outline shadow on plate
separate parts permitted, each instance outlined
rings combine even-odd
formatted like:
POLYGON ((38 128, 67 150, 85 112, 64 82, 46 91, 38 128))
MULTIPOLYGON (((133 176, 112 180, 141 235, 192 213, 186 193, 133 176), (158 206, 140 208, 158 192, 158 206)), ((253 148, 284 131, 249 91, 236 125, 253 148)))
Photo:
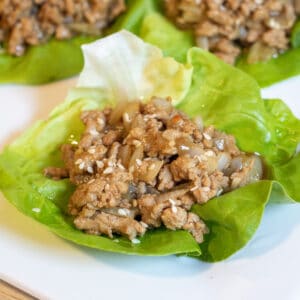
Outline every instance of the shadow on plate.
POLYGON ((264 255, 269 252, 273 250, 285 241, 292 233, 295 229, 299 228, 300 224, 300 204, 269 204, 266 208, 261 224, 252 240, 250 242, 246 247, 232 257, 230 260, 237 260, 245 258, 249 259, 264 255))
MULTIPOLYGON (((0 195, 0 227, 11 233, 26 242, 34 243, 39 250, 51 248, 51 251, 56 253, 61 256, 76 260, 90 258, 101 268, 101 265, 105 265, 114 269, 128 273, 165 278, 170 278, 177 277, 181 278, 195 276, 205 272, 213 266, 213 264, 204 263, 199 260, 182 256, 149 257, 137 256, 131 256, 120 254, 105 252, 78 245, 58 237, 50 232, 47 228, 35 221, 23 215, 19 212, 0 195)), ((254 259, 273 250, 286 240, 293 231, 300 226, 299 216, 300 214, 300 206, 296 204, 284 205, 273 205, 268 205, 260 227, 252 240, 248 245, 226 262, 237 261, 243 259, 254 259)))
POLYGON ((188 277, 193 276, 205 271, 213 265, 200 262, 202 261, 182 256, 170 256, 158 257, 132 256, 106 252, 78 245, 63 239, 53 234, 43 225, 22 214, 0 194, 0 228, 6 232, 27 244, 31 244, 38 251, 45 251, 51 249, 51 253, 76 261, 77 258, 80 262, 82 259, 91 258, 101 269, 101 265, 106 265, 117 270, 137 274, 141 274, 146 276, 165 277, 188 277))
POLYGON ((170 278, 174 277, 179 278, 194 276, 204 272, 211 268, 211 264, 204 263, 196 259, 184 256, 177 256, 173 255, 167 256, 138 256, 126 255, 104 252, 79 246, 75 246, 86 253, 97 261, 116 269, 131 273, 154 277, 166 277, 170 278))

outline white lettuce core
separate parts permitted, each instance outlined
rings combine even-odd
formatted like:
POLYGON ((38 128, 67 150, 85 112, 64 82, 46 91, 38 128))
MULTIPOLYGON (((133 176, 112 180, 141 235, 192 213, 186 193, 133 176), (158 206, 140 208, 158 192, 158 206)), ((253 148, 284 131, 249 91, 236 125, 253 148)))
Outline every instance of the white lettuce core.
POLYGON ((170 96, 173 100, 173 104, 178 104, 185 96, 190 87, 192 74, 192 67, 181 64, 169 57, 164 57, 162 51, 158 48, 145 42, 128 31, 123 30, 119 32, 91 43, 82 46, 84 61, 84 66, 79 78, 76 88, 70 91, 68 99, 91 97, 95 98, 100 95, 110 102, 122 101, 147 100, 153 96, 166 97, 170 96))

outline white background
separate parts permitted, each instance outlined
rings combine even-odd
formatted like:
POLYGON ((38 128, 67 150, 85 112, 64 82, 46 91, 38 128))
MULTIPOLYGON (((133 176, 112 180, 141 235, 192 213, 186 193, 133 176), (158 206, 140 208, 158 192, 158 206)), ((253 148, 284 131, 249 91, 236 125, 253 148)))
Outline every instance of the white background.
MULTIPOLYGON (((167 257, 141 257, 112 254, 81 247, 61 239, 51 233, 42 225, 21 214, 0 195, 0 277, 22 288, 43 299, 73 300, 82 299, 160 299, 221 299, 240 300, 249 299, 296 300, 300 299, 299 271, 300 263, 300 205, 281 205, 268 207, 260 228, 252 241, 241 251, 225 262, 208 264, 189 258, 171 256, 167 257)), ((69 87, 74 86, 75 78, 39 87, 0 86, 0 148, 12 141, 23 131, 39 119, 46 118, 51 109, 63 100, 69 87)), ((300 78, 294 78, 262 91, 265 97, 283 98, 296 114, 300 118, 300 105, 298 97, 300 78)))

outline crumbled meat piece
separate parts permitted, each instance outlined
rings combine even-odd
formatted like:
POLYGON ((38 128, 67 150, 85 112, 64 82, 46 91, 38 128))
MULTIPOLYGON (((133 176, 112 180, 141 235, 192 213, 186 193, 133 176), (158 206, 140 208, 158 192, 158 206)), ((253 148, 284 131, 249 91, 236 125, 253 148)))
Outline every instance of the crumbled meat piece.
POLYGON ((168 208, 163 211, 161 215, 162 220, 165 226, 169 229, 173 230, 180 229, 184 226, 187 221, 187 211, 184 209, 180 207, 173 206, 170 208, 168 208))
POLYGON ((50 167, 44 169, 44 175, 47 177, 49 177, 55 180, 59 180, 64 178, 68 178, 69 176, 68 170, 64 168, 50 167))
POLYGON ((91 234, 103 234, 107 235, 112 238, 113 237, 113 233, 117 233, 123 235, 127 237, 131 240, 140 235, 141 237, 145 233, 146 229, 144 226, 137 221, 131 218, 127 217, 121 217, 101 212, 90 218, 85 218, 80 216, 75 218, 74 222, 77 228, 84 230, 91 234))
POLYGON ((209 0, 196 1, 190 0, 165 0, 165 7, 166 15, 181 28, 193 30, 195 34, 196 44, 201 47, 212 52, 227 63, 234 64, 242 49, 257 51, 257 48, 252 49, 253 45, 259 42, 263 45, 259 50, 263 53, 260 55, 253 55, 247 60, 250 63, 269 59, 271 53, 274 55, 287 49, 289 45, 288 40, 293 26, 296 20, 296 14, 300 14, 300 2, 295 0, 289 0, 285 1, 277 0, 267 0, 263 1, 251 0, 244 1, 234 0, 215 1, 209 0), (271 47, 273 51, 267 49, 271 47), (270 51, 263 51, 266 49, 270 51))
POLYGON ((9 54, 19 56, 23 55, 28 45, 38 45, 48 40, 53 36, 58 39, 67 39, 77 35, 83 34, 98 35, 116 18, 125 10, 125 0, 47 0, 43 1, 35 0, 3 0, 0 6, 0 26, 2 34, 0 34, 0 43, 7 43, 7 50, 9 54))
MULTIPOLYGON (((129 173, 121 171, 114 171, 113 174, 105 175, 99 178, 92 179, 91 178, 89 182, 80 184, 73 194, 70 199, 69 206, 69 210, 72 215, 76 215, 80 210, 83 206, 88 205, 98 209, 105 208, 109 208, 119 206, 122 198, 122 195, 127 193, 129 185, 129 183, 132 178, 129 173)), ((105 170, 102 172, 105 173, 105 170)))
POLYGON ((207 227, 203 221, 199 218, 199 216, 193 213, 189 212, 187 218, 187 220, 184 226, 183 225, 183 229, 188 231, 193 235, 195 239, 198 243, 202 243, 203 241, 203 235, 208 233, 209 231, 207 227))
POLYGON ((174 187, 175 183, 173 180, 169 165, 165 165, 160 171, 158 177, 159 182, 157 187, 159 191, 164 191, 172 189, 174 187))
POLYGON ((85 126, 80 141, 64 145, 61 148, 65 169, 50 167, 44 170, 45 175, 57 179, 68 177, 76 188, 70 199, 68 207, 69 212, 74 218, 74 224, 78 228, 92 234, 103 234, 111 237, 115 234, 123 235, 131 239, 142 235, 149 229, 164 226, 172 230, 181 229, 189 231, 199 243, 203 241, 203 235, 209 231, 199 217, 189 211, 194 204, 202 204, 223 193, 258 180, 262 177, 262 167, 260 158, 255 155, 245 154, 238 149, 232 136, 218 131, 212 126, 204 127, 201 118, 196 118, 194 122, 171 106, 171 99, 153 98, 147 105, 137 102, 121 104, 114 109, 106 109, 102 111, 84 111, 80 117, 85 126))
POLYGON ((284 30, 276 29, 272 29, 267 31, 263 34, 262 40, 267 44, 272 47, 278 47, 283 49, 287 48, 288 42, 288 40, 285 34, 284 30))

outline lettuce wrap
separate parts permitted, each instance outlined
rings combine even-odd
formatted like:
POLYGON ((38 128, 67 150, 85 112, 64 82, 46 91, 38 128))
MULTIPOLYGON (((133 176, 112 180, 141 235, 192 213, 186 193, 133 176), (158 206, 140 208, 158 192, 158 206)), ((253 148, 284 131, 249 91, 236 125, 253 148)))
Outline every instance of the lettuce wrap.
POLYGON ((269 202, 284 203, 295 203, 300 201, 300 191, 296 188, 300 178, 299 162, 300 155, 295 153, 300 137, 300 122, 281 100, 262 100, 257 82, 245 73, 224 63, 211 54, 198 48, 192 48, 186 52, 186 64, 182 64, 169 57, 164 57, 162 51, 154 46, 146 43, 127 31, 123 31, 83 47, 85 65, 76 87, 70 91, 65 101, 52 111, 47 120, 38 122, 14 142, 6 147, 0 155, 0 187, 7 200, 23 213, 48 227, 53 232, 63 238, 81 245, 107 251, 139 255, 168 255, 173 254, 188 255, 204 261, 213 262, 225 259, 246 245, 253 236, 261 221, 265 207, 269 202), (194 205, 192 210, 204 220, 210 230, 203 243, 198 245, 190 233, 181 230, 173 231, 162 228, 149 231, 142 237, 139 244, 133 244, 128 239, 117 236, 114 240, 104 236, 95 236, 84 233, 74 227, 71 217, 67 213, 67 203, 74 189, 67 178, 58 182, 43 176, 43 169, 48 166, 63 166, 60 154, 60 145, 78 140, 84 128, 79 117, 82 110, 97 109, 114 105, 119 101, 145 100, 154 95, 163 97, 167 95, 172 97, 177 108, 192 116, 201 115, 206 125, 213 124, 220 130, 234 135, 241 150, 248 152, 258 152, 263 158, 266 166, 265 179, 217 197, 202 205, 194 205))
MULTIPOLYGON (((0 82, 5 83, 39 84, 57 80, 75 75, 81 71, 83 64, 82 54, 80 48, 81 45, 92 41, 99 37, 80 36, 69 40, 61 41, 53 40, 43 45, 30 47, 24 56, 20 57, 15 57, 5 54, 0 54, 0 82)), ((164 16, 161 0, 127 0, 127 11, 117 19, 113 26, 103 33, 104 36, 122 29, 126 29, 137 35, 146 41, 151 43, 161 48, 165 55, 173 57, 181 62, 186 62, 186 54, 187 50, 195 45, 193 36, 190 32, 180 30, 164 16)), ((241 57, 236 64, 237 67, 243 70, 255 78, 261 87, 265 87, 277 82, 300 74, 300 22, 295 24, 291 37, 291 48, 284 53, 266 62, 262 62, 254 64, 248 64, 245 57, 241 57)))
MULTIPOLYGON (((158 46, 163 50, 165 54, 174 57, 184 63, 186 58, 185 54, 187 50, 195 45, 194 38, 191 32, 180 30, 164 16, 162 1, 160 0, 153 1, 149 0, 139 0, 137 1, 128 1, 128 9, 126 15, 119 20, 114 29, 118 30, 124 28, 130 30, 145 40, 158 46), (136 19, 140 16, 140 20, 136 19)), ((237 61, 236 66, 254 77, 261 87, 265 87, 280 81, 300 74, 300 21, 295 23, 290 39, 290 49, 274 58, 270 59, 265 62, 261 62, 253 64, 248 64, 246 56, 243 56, 237 61)))
MULTIPOLYGON (((81 45, 88 43, 100 38, 100 36, 88 36, 82 35, 70 39, 62 40, 57 40, 53 38, 45 43, 37 46, 29 46, 24 55, 19 57, 12 56, 1 49, 0 56, 0 83, 12 83, 36 85, 58 80, 73 76, 79 73, 83 66, 83 58, 81 49, 81 45)), ((152 0, 150 3, 130 0, 126 1, 128 5, 128 14, 123 14, 116 19, 113 29, 107 29, 103 31, 103 37, 113 31, 117 31, 121 28, 128 28, 134 32, 142 21, 146 10, 152 11, 152 0)))

